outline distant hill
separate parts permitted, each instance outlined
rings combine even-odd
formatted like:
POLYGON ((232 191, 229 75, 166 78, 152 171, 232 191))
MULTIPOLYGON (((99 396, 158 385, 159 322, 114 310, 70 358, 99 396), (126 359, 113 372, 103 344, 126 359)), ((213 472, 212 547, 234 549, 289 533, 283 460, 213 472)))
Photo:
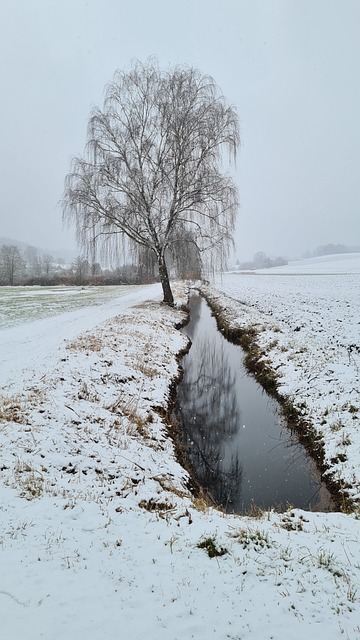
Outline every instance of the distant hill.
POLYGON ((313 252, 307 252, 304 256, 304 258, 308 258, 320 256, 334 255, 339 254, 360 253, 360 245, 354 246, 349 246, 338 243, 339 244, 330 244, 318 246, 313 252))
POLYGON ((268 269, 257 270, 256 273, 291 275, 297 274, 306 275, 314 274, 318 275, 325 274, 360 274, 360 252, 346 253, 318 256, 290 262, 286 265, 281 266, 268 269))
POLYGON ((0 237, 0 245, 13 245, 17 246, 19 250, 24 251, 29 248, 34 248, 41 254, 50 254, 56 260, 61 257, 66 263, 70 263, 76 258, 78 254, 75 250, 71 250, 62 248, 58 249, 41 248, 12 238, 6 237, 0 237))
MULTIPOLYGON (((29 247, 33 247, 33 245, 13 239, 14 238, 4 237, 0 237, 0 246, 3 245, 14 245, 18 247, 19 249, 23 250, 29 247)), ((36 246, 35 248, 39 250, 36 246)))

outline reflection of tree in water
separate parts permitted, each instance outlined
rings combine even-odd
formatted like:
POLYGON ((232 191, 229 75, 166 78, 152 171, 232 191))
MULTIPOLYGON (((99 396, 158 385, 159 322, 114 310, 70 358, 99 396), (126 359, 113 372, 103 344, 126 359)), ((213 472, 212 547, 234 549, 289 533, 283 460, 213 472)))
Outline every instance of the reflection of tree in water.
MULTIPOLYGON (((184 377, 178 389, 178 414, 182 427, 182 439, 187 448, 189 460, 200 482, 208 491, 216 502, 230 509, 233 502, 238 502, 241 491, 242 470, 237 450, 230 455, 227 451, 227 443, 237 432, 240 422, 240 412, 236 399, 235 376, 228 364, 223 346, 215 345, 205 336, 197 335, 192 325, 186 333, 193 339, 193 346, 184 362, 184 377)), ((198 305, 194 305, 196 314, 196 321, 199 315, 198 305)))
POLYGON ((189 304, 190 311, 190 319, 189 323, 185 327, 184 331, 189 338, 193 341, 196 337, 197 331, 200 327, 200 322, 202 299, 199 295, 193 294, 190 298, 190 306, 189 304))
MULTIPOLYGON (((205 302, 200 297, 191 300, 191 319, 185 330, 193 343, 189 353, 183 360, 184 378, 178 390, 178 403, 177 416, 181 424, 182 438, 188 452, 188 458, 199 481, 212 496, 215 502, 223 506, 229 511, 241 512, 253 503, 265 506, 290 503, 306 509, 315 503, 314 496, 318 489, 316 478, 310 479, 311 471, 302 449, 290 436, 283 433, 282 428, 262 391, 250 384, 242 385, 242 367, 233 368, 231 363, 236 362, 237 355, 218 332, 205 302), (245 433, 241 427, 245 414, 248 428, 245 433), (240 416, 243 408, 244 416, 240 416)), ((329 499, 329 508, 332 508, 329 494, 325 492, 329 499)))

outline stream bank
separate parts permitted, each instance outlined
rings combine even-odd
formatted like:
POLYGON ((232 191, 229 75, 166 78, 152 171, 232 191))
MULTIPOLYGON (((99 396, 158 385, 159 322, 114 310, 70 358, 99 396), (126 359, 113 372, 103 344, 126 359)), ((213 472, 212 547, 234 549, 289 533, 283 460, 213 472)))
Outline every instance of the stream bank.
POLYGON ((182 445, 181 452, 190 464, 192 474, 211 496, 214 503, 229 512, 244 513, 254 508, 285 510, 291 504, 299 508, 321 511, 335 510, 335 505, 321 479, 316 465, 299 442, 293 431, 286 427, 278 405, 248 373, 244 363, 244 353, 240 347, 227 341, 218 330, 208 305, 202 297, 193 293, 190 298, 190 320, 183 331, 193 344, 182 360, 183 377, 177 389, 177 398, 175 414, 179 426, 178 439, 182 445))
POLYGON ((305 407, 295 405, 289 397, 280 393, 279 388, 280 376, 273 367, 267 353, 260 346, 258 341, 259 329, 251 324, 240 327, 233 322, 233 318, 229 317, 228 311, 225 305, 219 302, 219 296, 208 286, 204 284, 197 289, 205 299, 210 307, 218 328, 222 335, 232 344, 241 346, 245 353, 245 358, 244 362, 247 370, 257 381, 269 395, 275 399, 279 404, 287 426, 290 430, 295 433, 299 441, 305 448, 314 461, 328 490, 332 497, 337 511, 351 512, 355 506, 346 489, 334 476, 331 472, 331 467, 325 461, 325 453, 323 440, 316 431, 309 418, 302 415, 302 411, 305 407))

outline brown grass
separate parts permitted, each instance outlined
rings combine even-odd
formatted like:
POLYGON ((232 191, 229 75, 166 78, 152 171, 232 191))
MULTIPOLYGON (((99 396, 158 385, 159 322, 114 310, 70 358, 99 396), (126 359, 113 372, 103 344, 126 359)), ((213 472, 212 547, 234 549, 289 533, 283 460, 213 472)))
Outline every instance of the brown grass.
POLYGON ((25 422, 24 409, 24 397, 18 395, 8 397, 4 396, 0 397, 0 421, 5 422, 10 422, 21 423, 25 422))
POLYGON ((181 489, 178 489, 170 478, 159 476, 153 476, 152 479, 159 483, 159 484, 163 490, 168 491, 180 498, 185 498, 190 496, 189 492, 187 492, 181 489))
POLYGON ((66 346, 67 349, 75 351, 85 351, 100 352, 103 346, 99 337, 89 334, 85 334, 74 340, 68 342, 66 346))
POLYGON ((151 512, 154 511, 159 512, 160 515, 171 510, 175 509, 175 507, 172 503, 165 501, 161 502, 151 498, 148 500, 142 500, 139 502, 139 506, 144 509, 151 512))

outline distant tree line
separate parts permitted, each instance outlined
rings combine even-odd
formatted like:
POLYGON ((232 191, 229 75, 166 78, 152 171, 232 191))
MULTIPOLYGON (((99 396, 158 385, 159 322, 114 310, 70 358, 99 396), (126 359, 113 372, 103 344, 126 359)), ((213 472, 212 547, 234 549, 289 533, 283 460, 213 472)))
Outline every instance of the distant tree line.
POLYGON ((312 252, 308 252, 304 254, 304 258, 316 257, 321 256, 337 254, 360 253, 360 245, 354 246, 347 246, 339 243, 337 244, 330 244, 323 245, 319 246, 312 252))
POLYGON ((252 261, 242 262, 241 264, 238 260, 236 263, 236 270, 251 270, 267 268, 284 265, 288 264, 288 262, 284 257, 280 256, 273 259, 269 258, 264 252, 257 252, 254 256, 252 261))
MULTIPOLYGON (((70 264, 66 264, 62 258, 55 259, 51 254, 39 252, 36 248, 29 246, 24 251, 15 245, 3 244, 0 248, 0 286, 29 285, 39 285, 43 286, 56 285, 89 285, 144 284, 159 281, 157 263, 152 252, 140 246, 138 253, 134 258, 134 262, 111 268, 103 268, 99 263, 84 256, 79 256, 70 264)), ((187 243, 183 251, 169 256, 170 274, 175 278, 201 278, 201 261, 198 252, 193 249, 191 243, 187 243)))

